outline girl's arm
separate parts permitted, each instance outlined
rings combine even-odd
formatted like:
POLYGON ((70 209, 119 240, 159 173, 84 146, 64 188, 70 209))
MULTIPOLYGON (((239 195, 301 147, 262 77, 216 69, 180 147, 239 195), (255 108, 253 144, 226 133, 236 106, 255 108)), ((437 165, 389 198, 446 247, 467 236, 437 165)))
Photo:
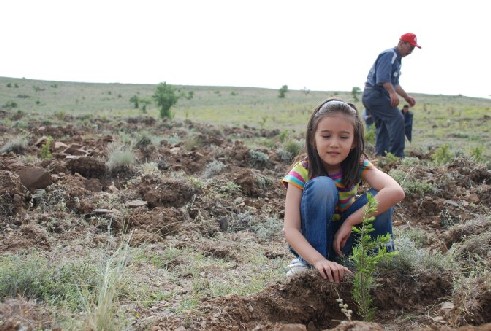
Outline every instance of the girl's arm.
MULTIPOLYGON (((405 198, 405 193, 400 185, 390 176, 374 166, 371 167, 371 168, 364 172, 362 177, 369 185, 371 187, 378 191, 377 195, 375 197, 377 204, 377 212, 373 215, 368 216, 375 216, 384 212, 405 198)), ((354 224, 358 224, 362 222, 364 211, 366 207, 362 207, 363 211, 359 210, 361 214, 358 221, 354 224)))
POLYGON ((324 279, 328 279, 332 282, 339 282, 349 270, 345 267, 335 262, 332 262, 328 260, 317 251, 306 239, 301 232, 300 202, 302 195, 302 191, 298 188, 290 184, 287 189, 285 204, 284 232, 286 240, 291 247, 296 252, 305 260, 319 271, 324 279))
MULTIPOLYGON (((377 211, 372 215, 367 216, 376 216, 388 210, 388 209, 404 199, 405 193, 401 187, 392 177, 373 166, 371 168, 364 172, 362 177, 370 186, 378 191, 378 192, 374 199, 377 201, 377 211)), ((362 222, 366 207, 366 205, 349 216, 335 235, 334 244, 334 248, 337 253, 341 255, 342 254, 341 249, 344 245, 349 237, 353 226, 362 222)))

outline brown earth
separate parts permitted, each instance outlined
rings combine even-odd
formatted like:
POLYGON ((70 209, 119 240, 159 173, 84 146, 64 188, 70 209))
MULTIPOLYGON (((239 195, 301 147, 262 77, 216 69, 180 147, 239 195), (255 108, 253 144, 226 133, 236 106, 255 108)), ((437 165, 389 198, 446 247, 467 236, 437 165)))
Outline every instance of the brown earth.
MULTIPOLYGON (((279 132, 244 127, 220 128, 187 121, 183 123, 157 122, 152 118, 140 117, 117 122, 95 119, 88 125, 49 126, 29 122, 31 135, 27 149, 0 154, 0 253, 15 254, 34 249, 49 252, 61 245, 69 251, 83 248, 70 246, 78 239, 90 236, 89 246, 105 245, 123 234, 132 233, 130 245, 153 244, 157 250, 170 242, 177 247, 189 247, 204 254, 231 262, 239 278, 242 253, 261 247, 268 259, 290 259, 280 233, 268 243, 251 230, 252 221, 243 215, 260 218, 282 217, 284 193, 280 180, 289 167, 291 159, 282 157, 275 148, 250 149, 245 143, 246 139, 259 138, 278 139, 279 132), (132 147, 138 165, 155 162, 158 172, 145 173, 138 167, 109 169, 106 162, 108 145, 117 139, 117 132, 135 133, 144 130, 162 138, 158 145, 142 138, 132 147), (38 156, 47 136, 54 138, 51 160, 43 160, 38 156), (199 185, 191 178, 213 179, 207 186, 199 185), (163 137, 179 137, 179 143, 171 143, 163 137), (211 165, 219 160, 222 169, 214 169, 211 165), (218 235, 225 240, 215 240, 218 235)), ((151 307, 131 306, 139 315, 133 322, 134 330, 480 330, 491 330, 491 295, 489 279, 474 278, 475 282, 457 289, 453 288, 452 274, 435 270, 413 270, 406 266, 381 270, 378 276, 379 286, 372 291, 377 310, 376 323, 350 322, 336 306, 336 299, 341 298, 351 307, 357 306, 351 299, 351 278, 337 285, 324 282, 314 271, 277 282, 250 296, 229 295, 205 298, 196 310, 172 313, 165 300, 151 307)), ((417 183, 430 183, 434 189, 431 193, 406 192, 406 199, 395 208, 394 227, 402 232, 417 229, 424 233, 420 238, 420 247, 444 254, 451 250, 459 257, 462 266, 469 268, 478 260, 490 270, 491 224, 490 220, 491 192, 491 172, 486 167, 457 157, 450 164, 442 166, 420 163, 411 167, 409 175, 417 183)), ((0 330, 57 330, 55 318, 41 302, 27 298, 4 298, 0 303, 0 330)), ((404 168, 400 161, 387 164, 382 160, 372 160, 385 170, 404 168)), ((178 257, 166 264, 170 269, 183 263, 178 257)), ((5 128, 5 132, 14 136, 20 132, 5 128)), ((421 160, 431 158, 425 154, 413 156, 421 160)), ((210 270, 208 277, 220 277, 210 270)), ((355 313, 352 320, 361 320, 355 313)))

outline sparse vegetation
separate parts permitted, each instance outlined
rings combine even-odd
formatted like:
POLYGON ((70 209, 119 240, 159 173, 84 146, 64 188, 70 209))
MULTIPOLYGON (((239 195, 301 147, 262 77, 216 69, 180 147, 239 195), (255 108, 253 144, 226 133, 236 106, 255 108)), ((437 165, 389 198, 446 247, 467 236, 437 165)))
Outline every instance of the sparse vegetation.
POLYGON ((223 163, 217 160, 214 160, 206 166, 206 168, 203 174, 204 177, 206 178, 210 178, 218 174, 222 171, 225 166, 223 163))
MULTIPOLYGON (((12 86, 0 90, 2 104, 14 99, 18 108, 0 108, 0 145, 4 152, 0 158, 0 293, 0 327, 39 330, 131 329, 136 330, 209 330, 279 328, 285 323, 313 321, 309 328, 328 329, 342 319, 360 324, 360 310, 352 295, 352 277, 337 285, 324 282, 313 269, 288 280, 284 270, 293 257, 281 234, 285 191, 280 181, 304 142, 304 125, 315 105, 331 95, 350 101, 352 92, 288 90, 287 100, 278 97, 278 90, 229 87, 173 86, 182 98, 172 107, 172 117, 156 123, 161 107, 149 107, 147 116, 127 102, 133 96, 152 101, 157 85, 94 84, 53 82, 0 78, 0 84, 12 86), (49 174, 42 188, 26 191, 18 172, 23 166, 42 168, 49 174), (44 137, 53 137, 50 159, 39 157, 44 137)), ((441 327, 456 328, 469 324, 482 325, 490 320, 487 311, 490 294, 489 247, 491 226, 489 194, 491 137, 487 126, 491 101, 464 97, 417 95, 414 137, 403 160, 395 157, 373 158, 373 143, 368 140, 366 152, 373 163, 391 174, 406 190, 406 198, 395 207, 393 216, 397 256, 378 264, 374 274, 376 286, 369 289, 378 325, 389 330, 441 327), (438 147, 447 144, 448 162, 436 153, 438 147)))
POLYGON ((129 102, 135 106, 133 107, 138 109, 140 104, 140 100, 138 96, 137 95, 133 95, 130 99, 129 102))
POLYGON ((454 155, 450 150, 449 146, 448 144, 444 144, 440 146, 433 152, 432 159, 437 165, 442 165, 447 163, 451 161, 453 159, 454 155))
POLYGON ((51 151, 53 143, 53 139, 51 136, 47 136, 45 141, 42 145, 40 150, 40 154, 41 158, 46 160, 52 158, 52 154, 51 151))
POLYGON ((376 130, 374 125, 373 125, 368 128, 366 128, 365 133, 365 142, 370 144, 375 145, 376 137, 376 130))
POLYGON ((487 161, 486 160, 484 156, 485 155, 483 146, 477 146, 473 148, 472 147, 470 154, 473 159, 477 162, 479 163, 483 163, 487 161))
POLYGON ((131 150, 126 146, 116 143, 108 146, 108 157, 107 166, 110 171, 115 172, 126 171, 131 169, 135 164, 135 156, 132 150, 131 150))
POLYGON ((18 154, 23 154, 28 146, 28 142, 26 138, 24 137, 15 137, 0 148, 0 154, 12 152, 18 154))
POLYGON ((262 167, 266 166, 269 161, 269 156, 263 152, 259 150, 251 150, 250 149, 249 154, 251 160, 250 162, 252 166, 258 167, 262 167))
POLYGON ((429 183, 423 180, 415 178, 407 169, 394 169, 389 171, 389 175, 391 175, 401 186, 404 190, 406 194, 413 194, 422 197, 429 193, 437 191, 435 187, 432 183, 429 183))

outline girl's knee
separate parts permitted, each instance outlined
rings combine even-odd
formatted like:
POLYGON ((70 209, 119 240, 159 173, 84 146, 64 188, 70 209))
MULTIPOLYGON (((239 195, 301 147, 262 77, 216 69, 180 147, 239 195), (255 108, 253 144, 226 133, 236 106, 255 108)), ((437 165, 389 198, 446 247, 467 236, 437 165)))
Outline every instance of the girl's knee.
POLYGON ((325 201, 332 201, 333 203, 337 202, 337 188, 333 180, 326 176, 320 176, 310 180, 305 184, 303 194, 303 199, 307 199, 315 203, 319 203, 325 201))
POLYGON ((327 176, 318 176, 308 181, 305 185, 304 189, 320 189, 325 191, 327 189, 333 189, 337 190, 334 180, 327 176))
POLYGON ((374 229, 374 233, 373 234, 377 236, 380 235, 384 235, 388 234, 392 235, 392 216, 393 210, 394 209, 390 208, 388 210, 383 213, 376 216, 373 225, 374 229))

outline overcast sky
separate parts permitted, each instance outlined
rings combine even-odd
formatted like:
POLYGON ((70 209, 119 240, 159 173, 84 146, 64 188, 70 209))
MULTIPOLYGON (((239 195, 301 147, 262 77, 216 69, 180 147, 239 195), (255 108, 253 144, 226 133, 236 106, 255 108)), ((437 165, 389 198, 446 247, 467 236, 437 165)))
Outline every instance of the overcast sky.
POLYGON ((415 0, 409 1, 375 0, 332 1, 326 0, 134 0, 7 0, 0 3, 0 29, 1 33, 0 76, 59 81, 141 83, 156 84, 165 81, 169 84, 279 88, 286 84, 291 89, 298 89, 351 91, 353 87, 362 87, 369 69, 379 52, 395 46, 402 33, 415 32, 422 47, 403 59, 401 85, 408 92, 419 93, 489 97, 491 93, 491 18, 487 0, 415 0))

